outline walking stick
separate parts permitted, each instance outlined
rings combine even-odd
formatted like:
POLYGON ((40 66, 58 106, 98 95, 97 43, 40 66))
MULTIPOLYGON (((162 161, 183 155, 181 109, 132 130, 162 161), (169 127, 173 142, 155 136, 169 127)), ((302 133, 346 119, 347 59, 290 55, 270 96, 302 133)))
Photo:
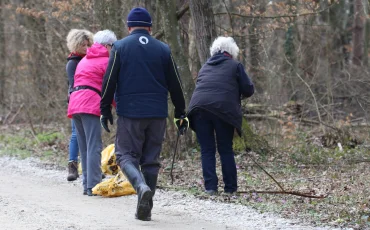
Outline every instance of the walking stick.
POLYGON ((178 143, 180 135, 180 131, 178 131, 177 139, 176 142, 174 151, 173 156, 171 168, 170 172, 171 180, 171 185, 172 185, 174 180, 173 175, 173 168, 176 154, 177 150, 178 143))

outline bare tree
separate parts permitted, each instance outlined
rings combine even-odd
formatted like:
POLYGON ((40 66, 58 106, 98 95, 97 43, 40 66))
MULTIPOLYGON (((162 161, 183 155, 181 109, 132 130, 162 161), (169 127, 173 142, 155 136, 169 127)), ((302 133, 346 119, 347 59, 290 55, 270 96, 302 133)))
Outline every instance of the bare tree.
POLYGON ((126 34, 123 30, 125 29, 123 22, 125 19, 123 13, 122 15, 123 9, 122 11, 123 1, 119 0, 112 0, 104 1, 94 0, 94 11, 96 18, 96 22, 98 25, 99 30, 104 29, 109 29, 113 31, 114 31, 118 38, 122 37, 126 34))
POLYGON ((364 6, 365 15, 368 15, 366 21, 366 28, 365 37, 364 52, 363 65, 366 67, 370 66, 369 65, 369 60, 368 56, 370 43, 370 16, 369 18, 370 5, 368 1, 364 0, 363 0, 364 6))
POLYGON ((365 25, 366 18, 365 11, 365 5, 364 5, 362 0, 354 0, 354 12, 355 16, 353 32, 353 64, 358 65, 356 66, 361 66, 364 57, 364 53, 365 25))
POLYGON ((202 64, 206 62, 210 55, 209 52, 209 48, 212 42, 216 37, 216 32, 215 21, 212 8, 212 0, 190 0, 190 9, 193 23, 194 27, 194 31, 197 42, 196 41, 196 46, 200 62, 202 64))
MULTIPOLYGON (((179 25, 176 12, 176 6, 174 1, 170 0, 158 0, 160 8, 162 9, 162 20, 164 31, 164 37, 167 42, 171 48, 172 53, 174 58, 175 58, 180 76, 181 76, 186 106, 188 106, 191 97, 194 89, 194 84, 187 60, 182 43, 180 37, 179 25)), ((187 142, 190 144, 192 140, 191 132, 188 132, 187 137, 187 142)), ((172 120, 173 116, 172 111, 174 111, 170 108, 170 119, 172 120)), ((174 140, 170 140, 175 135, 168 135, 171 144, 174 140)), ((170 131, 169 133, 174 133, 170 131)))
MULTIPOLYGON (((95 32, 101 29, 112 29, 120 39, 128 34, 126 27, 127 14, 134 7, 147 7, 153 18, 153 36, 159 39, 164 39, 170 46, 183 82, 185 96, 188 104, 194 88, 194 78, 209 54, 208 49, 216 35, 233 36, 241 49, 241 55, 247 71, 257 87, 256 95, 248 100, 272 111, 280 108, 292 98, 301 104, 302 115, 323 122, 334 122, 350 113, 355 117, 369 117, 366 108, 370 106, 368 84, 369 62, 368 58, 370 29, 367 0, 339 0, 335 1, 313 0, 302 1, 290 0, 259 1, 255 0, 124 0, 109 0, 105 1, 89 0, 57 1, 51 0, 0 0, 1 7, 0 12, 0 103, 6 104, 0 112, 7 122, 25 122, 30 117, 37 114, 40 121, 67 122, 65 117, 66 103, 66 83, 65 66, 68 53, 65 40, 68 31, 73 28, 83 28, 95 32), (28 107, 31 116, 24 113, 28 107), (351 68, 360 64, 362 68, 351 68), (19 111, 16 117, 8 114, 15 114, 19 111), (368 21, 365 27, 366 16, 368 21), (22 104, 26 105, 20 110, 22 104)), ((249 114, 257 115, 263 111, 245 107, 249 114)), ((173 127, 169 125, 169 135, 173 134, 173 127)))
POLYGON ((176 6, 173 0, 159 0, 161 7, 163 11, 162 18, 165 38, 171 48, 174 57, 177 63, 179 72, 183 81, 185 99, 188 105, 191 96, 194 89, 194 84, 191 75, 189 67, 182 44, 179 34, 180 34, 179 29, 176 12, 176 6))
POLYGON ((6 66, 6 56, 5 58, 6 52, 6 48, 5 50, 6 45, 5 40, 5 36, 4 13, 3 8, 5 4, 5 0, 0 0, 0 60, 2 60, 0 63, 0 107, 2 107, 5 103, 5 92, 6 66))
POLYGON ((189 38, 188 57, 189 69, 190 69, 193 79, 195 79, 197 78, 197 74, 201 66, 197 52, 197 50, 196 45, 197 41, 194 30, 194 25, 193 20, 190 20, 189 23, 189 38))
MULTIPOLYGON (((263 84, 266 80, 265 75, 261 71, 261 64, 262 60, 261 53, 262 55, 261 42, 263 30, 263 26, 262 22, 260 18, 256 17, 257 18, 251 18, 250 22, 249 33, 250 57, 250 64, 251 68, 250 71, 255 80, 255 84, 257 92, 263 92, 264 90, 263 84)), ((257 1, 251 6, 252 10, 251 11, 259 14, 263 14, 266 10, 267 0, 257 1)))

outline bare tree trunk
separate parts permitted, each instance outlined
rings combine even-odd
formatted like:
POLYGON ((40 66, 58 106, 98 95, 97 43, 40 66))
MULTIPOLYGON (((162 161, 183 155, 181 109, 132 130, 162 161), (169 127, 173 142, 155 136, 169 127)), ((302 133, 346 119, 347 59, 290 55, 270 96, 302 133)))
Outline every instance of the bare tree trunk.
MULTIPOLYGON (((39 93, 34 96, 41 96, 40 100, 47 100, 49 87, 48 80, 48 71, 46 63, 48 63, 47 59, 48 55, 48 46, 43 43, 47 43, 45 23, 46 19, 42 16, 36 17, 32 15, 28 15, 25 19, 24 24, 28 31, 28 40, 26 44, 26 48, 29 52, 29 67, 30 73, 34 80, 34 90, 39 93)), ((33 7, 32 3, 26 3, 26 7, 32 8, 33 7)))
MULTIPOLYGON (((159 0, 159 5, 162 10, 162 19, 164 31, 164 37, 167 42, 171 48, 172 53, 177 64, 179 73, 182 80, 182 82, 186 104, 188 106, 190 100, 194 89, 194 84, 189 67, 185 53, 181 43, 180 34, 176 12, 176 6, 174 1, 170 0, 159 0)), ((192 139, 191 132, 188 132, 186 136, 186 142, 188 143, 188 147, 192 143, 192 139)), ((171 122, 173 119, 173 109, 169 108, 170 114, 169 118, 171 122)), ((168 133, 174 133, 170 131, 174 129, 172 122, 170 127, 168 127, 168 133)), ((172 144, 173 142, 174 135, 169 135, 170 141, 172 144)))
POLYGON ((212 42, 216 37, 216 32, 215 21, 212 8, 212 0, 190 0, 190 8, 192 19, 194 24, 195 32, 195 36, 197 41, 196 44, 198 54, 201 64, 204 64, 210 56, 209 48, 212 42))
MULTIPOLYGON (((325 91, 326 96, 323 98, 322 103, 329 105, 333 104, 332 103, 332 86, 333 72, 335 73, 334 59, 334 57, 339 55, 331 55, 336 51, 334 46, 335 42, 336 29, 335 26, 331 27, 325 26, 322 32, 322 39, 323 45, 322 43, 323 57, 324 55, 323 62, 323 69, 322 75, 323 85, 325 85, 326 93, 325 91), (331 35, 334 34, 334 36, 331 35)), ((329 7, 328 2, 324 1, 320 1, 321 10, 324 12, 321 13, 324 25, 330 25, 330 11, 329 7)), ((329 106, 327 110, 328 114, 327 118, 329 119, 332 114, 332 107, 329 106)), ((320 116, 318 108, 317 111, 317 115, 321 120, 320 116)))
MULTIPOLYGON (((368 16, 367 17, 366 21, 365 34, 364 52, 363 65, 366 67, 370 66, 369 65, 368 55, 369 51, 370 41, 370 17, 368 16)), ((364 4, 365 15, 368 15, 369 15, 369 11, 370 5, 368 1, 369 0, 363 0, 364 4)))
POLYGON ((334 68, 333 76, 337 76, 339 74, 335 71, 339 71, 343 68, 344 62, 348 61, 349 53, 345 47, 349 45, 349 34, 347 31, 347 26, 349 18, 350 7, 349 0, 340 0, 338 3, 332 6, 328 9, 329 19, 330 25, 329 29, 331 32, 327 34, 332 36, 332 46, 331 44, 332 50, 327 54, 331 56, 330 64, 331 63, 333 70, 334 68))
POLYGON ((188 58, 189 68, 192 75, 192 78, 195 80, 197 78, 197 74, 201 66, 200 67, 199 57, 197 53, 195 32, 194 29, 194 25, 193 20, 190 20, 189 23, 189 39, 188 58))
POLYGON ((175 3, 171 0, 158 0, 161 4, 161 8, 163 9, 162 19, 164 24, 165 39, 169 44, 171 48, 172 53, 176 61, 178 66, 178 70, 181 77, 184 88, 185 98, 187 105, 190 100, 194 88, 194 84, 193 82, 188 64, 185 55, 180 38, 179 28, 176 13, 176 7, 175 3))
POLYGON ((125 27, 123 23, 126 19, 122 12, 123 12, 122 7, 123 3, 122 0, 110 0, 106 1, 94 0, 94 11, 96 18, 96 22, 99 23, 98 28, 99 30, 108 29, 114 31, 118 39, 123 37, 125 33, 124 32, 125 27))
POLYGON ((367 15, 365 15, 364 5, 362 0, 354 0, 354 12, 355 16, 353 34, 353 57, 352 61, 354 65, 361 66, 364 56, 364 50, 365 20, 367 15))
MULTIPOLYGON (((285 77, 287 78, 286 80, 289 100, 296 101, 300 98, 298 94, 300 92, 297 87, 301 82, 297 79, 296 75, 297 71, 297 53, 296 48, 297 44, 297 35, 299 31, 297 30, 295 21, 291 21, 288 29, 285 35, 285 43, 284 43, 286 62, 287 72, 285 77)), ((297 14, 297 5, 295 1, 290 0, 286 3, 289 7, 289 14, 297 14)), ((294 20, 296 19, 291 19, 294 20)))
MULTIPOLYGON (((250 56, 251 67, 250 69, 253 79, 257 79, 253 82, 255 83, 256 90, 260 95, 264 91, 263 86, 266 81, 265 76, 261 72, 261 66, 262 58, 260 54, 262 49, 260 41, 262 34, 262 24, 260 18, 255 18, 251 20, 251 21, 248 33, 249 33, 250 56)), ((259 12, 259 14, 263 14, 265 12, 266 0, 262 0, 255 4, 254 7, 253 12, 259 12)))
POLYGON ((5 73, 6 67, 6 56, 5 58, 6 50, 5 38, 4 17, 4 12, 3 8, 5 3, 4 0, 0 0, 0 61, 0 107, 1 109, 4 104, 5 106, 5 87, 6 71, 5 73))

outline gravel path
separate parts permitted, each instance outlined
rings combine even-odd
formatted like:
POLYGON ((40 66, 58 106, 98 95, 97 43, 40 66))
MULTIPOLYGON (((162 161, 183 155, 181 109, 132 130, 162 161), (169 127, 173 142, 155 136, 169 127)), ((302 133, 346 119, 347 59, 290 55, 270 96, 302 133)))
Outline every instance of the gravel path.
POLYGON ((322 229, 334 229, 300 225, 297 221, 284 219, 268 214, 259 214, 254 210, 245 206, 231 204, 217 203, 213 201, 196 199, 182 193, 157 190, 154 200, 154 206, 151 223, 135 220, 134 215, 137 196, 136 195, 113 198, 93 197, 83 196, 81 181, 71 182, 66 181, 66 171, 57 170, 53 167, 41 163, 36 159, 19 160, 7 157, 0 157, 0 229, 27 229, 31 230, 58 229, 133 229, 141 230, 146 229, 278 229, 297 229, 301 230, 322 229))

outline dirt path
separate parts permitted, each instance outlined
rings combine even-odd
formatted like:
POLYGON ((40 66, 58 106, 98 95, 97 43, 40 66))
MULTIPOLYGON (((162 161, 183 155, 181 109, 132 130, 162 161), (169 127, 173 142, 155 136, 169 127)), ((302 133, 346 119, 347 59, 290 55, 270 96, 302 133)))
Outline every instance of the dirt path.
POLYGON ((69 182, 65 180, 65 171, 56 170, 41 164, 36 159, 19 160, 0 156, 0 229, 6 230, 15 229, 41 230, 60 229, 111 229, 133 229, 138 230, 155 229, 249 229, 329 229, 327 228, 317 228, 299 225, 295 221, 278 218, 270 215, 260 214, 247 207, 236 205, 216 203, 211 201, 205 201, 192 198, 181 193, 158 191, 154 199, 153 221, 149 222, 134 220, 134 213, 137 195, 115 198, 91 197, 82 195, 81 181, 69 182))

